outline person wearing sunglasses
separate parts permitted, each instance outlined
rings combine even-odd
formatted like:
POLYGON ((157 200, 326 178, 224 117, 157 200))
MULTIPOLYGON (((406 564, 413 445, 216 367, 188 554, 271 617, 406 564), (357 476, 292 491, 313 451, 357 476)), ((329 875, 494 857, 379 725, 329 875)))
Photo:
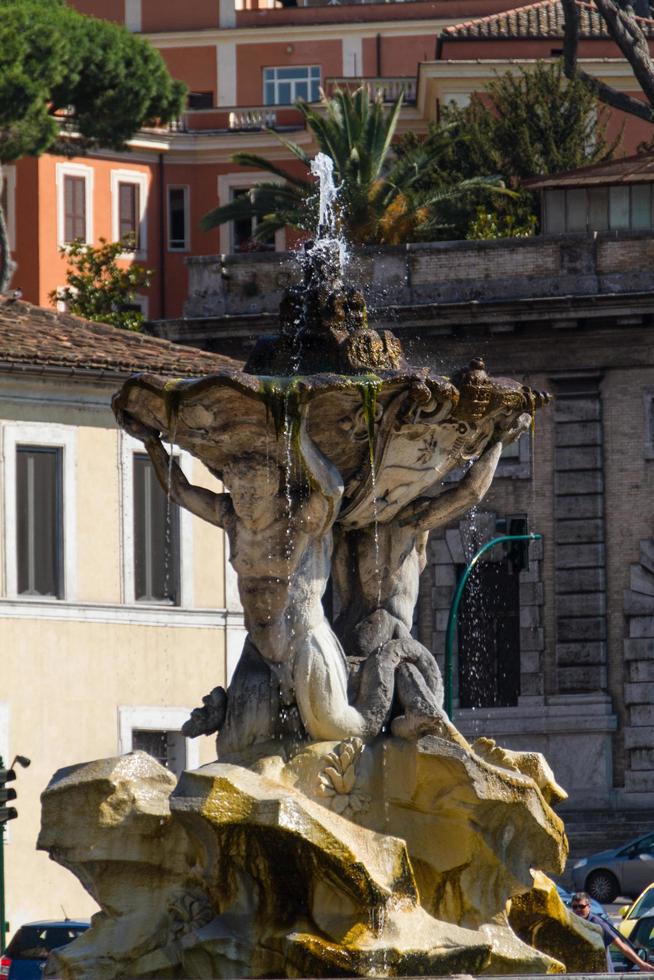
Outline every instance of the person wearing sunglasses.
POLYGON ((607 972, 615 973, 609 951, 610 944, 615 944, 627 959, 637 966, 643 972, 654 972, 654 968, 640 957, 633 948, 607 920, 591 911, 591 900, 588 894, 584 892, 575 892, 571 900, 571 908, 577 915, 598 926, 601 930, 607 957, 607 972))

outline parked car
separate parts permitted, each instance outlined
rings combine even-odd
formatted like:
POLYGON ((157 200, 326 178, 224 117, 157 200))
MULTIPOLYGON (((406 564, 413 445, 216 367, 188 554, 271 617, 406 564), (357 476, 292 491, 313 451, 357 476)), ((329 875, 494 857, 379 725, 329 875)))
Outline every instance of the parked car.
POLYGON ((624 906, 620 908, 618 913, 622 919, 618 927, 621 934, 626 937, 630 937, 638 920, 643 916, 650 912, 654 912, 654 883, 646 888, 630 906, 624 906))
MULTIPOLYGON (((639 919, 635 920, 631 934, 627 940, 637 952, 640 958, 654 965, 654 910, 643 915, 639 919)), ((616 972, 623 972, 627 970, 636 969, 623 955, 616 947, 611 947, 611 956, 616 972)))
POLYGON ((49 954, 53 950, 65 946, 90 927, 89 920, 67 920, 45 921, 28 923, 20 927, 13 937, 6 950, 0 957, 0 978, 11 980, 40 980, 49 954))
POLYGON ((616 848, 596 853, 575 863, 572 873, 575 889, 585 891, 594 898, 603 903, 613 902, 620 894, 634 899, 648 884, 654 883, 654 832, 616 848))
MULTIPOLYGON (((597 901, 591 897, 591 912, 604 918, 610 921, 610 919, 603 906, 597 901)), ((560 898, 567 907, 570 907, 572 898, 572 894, 560 885, 557 883, 556 888, 560 898)))

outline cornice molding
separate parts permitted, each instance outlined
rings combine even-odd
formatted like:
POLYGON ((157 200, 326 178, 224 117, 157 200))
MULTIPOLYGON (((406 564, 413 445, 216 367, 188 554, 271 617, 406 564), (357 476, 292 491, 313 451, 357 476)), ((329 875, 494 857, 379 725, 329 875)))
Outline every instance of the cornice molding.
POLYGON ((340 22, 310 25, 251 27, 148 33, 141 35, 159 49, 186 47, 210 47, 224 42, 242 44, 277 43, 291 37, 294 41, 332 39, 339 42, 346 36, 374 37, 378 34, 393 37, 421 36, 425 34, 438 34, 443 28, 457 23, 461 17, 429 18, 413 21, 340 22))

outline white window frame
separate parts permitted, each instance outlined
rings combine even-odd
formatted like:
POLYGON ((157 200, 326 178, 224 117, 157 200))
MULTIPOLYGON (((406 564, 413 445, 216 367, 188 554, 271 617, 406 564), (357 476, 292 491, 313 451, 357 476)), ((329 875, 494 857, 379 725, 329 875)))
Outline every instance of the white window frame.
POLYGON ((142 31, 142 7, 141 0, 125 0, 125 26, 129 31, 137 33, 142 31))
POLYGON ((472 95, 470 91, 454 91, 450 92, 443 92, 441 96, 441 105, 446 108, 453 103, 458 108, 465 108, 470 104, 472 95))
MULTIPOLYGON (((266 106, 289 105, 293 106, 299 97, 295 93, 296 84, 306 84, 309 95, 312 83, 315 79, 310 78, 310 72, 316 68, 318 72, 318 90, 322 85, 322 67, 316 64, 306 65, 292 65, 274 65, 264 66, 263 71, 262 85, 263 89, 262 96, 262 105, 266 106), (270 80, 266 76, 267 71, 275 73, 290 69, 302 69, 307 71, 306 79, 278 79, 275 74, 270 80), (282 84, 291 86, 291 98, 289 102, 281 102, 277 100, 278 88, 282 84), (272 83, 274 87, 275 99, 270 103, 266 101, 266 92, 267 86, 272 83)), ((306 101, 311 102, 319 101, 309 97, 306 101)))
MULTIPOLYGON (((136 599, 135 592, 134 565, 134 524, 133 461, 135 453, 143 454, 146 450, 141 442, 121 431, 119 443, 121 482, 121 501, 122 577, 121 600, 124 604, 153 607, 161 610, 163 623, 168 612, 193 605, 193 536, 192 531, 193 517, 184 507, 179 507, 179 600, 177 604, 151 603, 136 599)), ((175 448, 175 454, 185 476, 190 479, 192 471, 192 458, 189 453, 175 448)))
MULTIPOLYGON (((281 178, 272 177, 263 171, 255 172, 248 173, 236 173, 218 175, 217 184, 218 199, 221 206, 232 201, 232 190, 252 188, 256 183, 267 182, 284 183, 281 178)), ((233 226, 231 221, 219 226, 219 249, 222 254, 228 254, 233 252, 233 226)), ((275 232, 275 251, 284 251, 286 247, 286 234, 284 228, 275 232)))
POLYGON ((179 183, 171 183, 166 185, 166 244, 168 252, 177 253, 191 252, 190 215, 190 185, 179 183), (184 247, 171 247, 170 222, 170 191, 174 189, 177 190, 181 189, 184 193, 184 247))
POLYGON ((147 201, 149 180, 146 173, 139 171, 123 169, 111 170, 112 241, 118 241, 120 224, 119 189, 119 184, 128 183, 138 185, 139 191, 138 237, 140 247, 134 251, 122 253, 119 258, 126 259, 147 259, 147 201))
POLYGON ((145 295, 141 294, 135 294, 133 300, 134 304, 139 306, 142 314, 145 320, 147 320, 149 316, 149 297, 145 295))
POLYGON ((56 603, 76 601, 77 596, 77 521, 76 488, 77 435, 75 427, 54 423, 42 422, 37 424, 20 422, 0 422, 2 433, 2 452, 4 464, 5 591, 7 598, 24 602, 49 602, 56 603), (64 550, 62 597, 46 596, 28 596, 18 593, 17 563, 18 559, 17 545, 16 457, 18 447, 23 445, 60 449, 62 453, 62 514, 64 550))
POLYGON ((147 320, 149 315, 149 297, 143 294, 136 293, 131 300, 131 305, 138 306, 145 320, 147 320))
MULTIPOLYGON (((118 753, 122 755, 133 751, 133 730, 154 731, 171 731, 180 732, 183 724, 189 717, 192 709, 184 707, 142 706, 118 706, 118 753)), ((186 757, 184 769, 196 769, 200 766, 199 744, 197 739, 184 738, 186 757)))
POLYGON ((15 252, 16 246, 16 167, 12 165, 2 165, 1 170, 2 179, 6 190, 7 211, 5 218, 10 250, 15 252))
POLYGON ((61 286, 57 286, 56 289, 56 308, 57 312, 66 314, 68 311, 68 301, 64 298, 65 290, 69 287, 61 286))
POLYGON ((59 247, 66 248, 70 243, 65 241, 65 209, 64 186, 66 176, 75 177, 81 177, 85 179, 86 224, 85 240, 86 244, 93 244, 94 238, 93 208, 94 192, 94 168, 81 164, 73 163, 56 163, 57 218, 57 238, 59 247))

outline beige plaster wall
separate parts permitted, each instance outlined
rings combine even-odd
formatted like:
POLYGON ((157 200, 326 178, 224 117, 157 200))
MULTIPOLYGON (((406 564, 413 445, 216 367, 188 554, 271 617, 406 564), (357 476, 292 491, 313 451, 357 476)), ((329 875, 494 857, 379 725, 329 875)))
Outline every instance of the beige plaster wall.
POLYGON ((119 486, 118 433, 115 427, 107 428, 89 425, 86 418, 77 431, 77 522, 78 600, 84 602, 102 602, 119 603, 121 599, 121 554, 119 544, 121 531, 119 515, 119 486))
MULTIPOLYGON (((73 877, 35 849, 40 820, 39 796, 56 769, 119 753, 119 707, 181 708, 190 711, 213 686, 225 683, 226 655, 224 557, 223 531, 192 518, 192 607, 179 608, 122 604, 121 438, 109 406, 115 385, 91 385, 69 378, 58 382, 8 378, 0 383, 0 422, 57 423, 76 427, 75 487, 76 491, 77 598, 73 601, 8 600, 4 578, 0 578, 0 748, 9 763, 17 752, 33 759, 29 769, 17 771, 18 818, 9 824, 5 851, 7 911, 11 932, 26 920, 62 917, 62 908, 70 915, 91 915, 97 907, 73 877)), ((4 572, 6 544, 3 468, 0 464, 0 567, 4 572)), ((198 461, 193 461, 191 480, 221 492, 222 487, 198 461)), ((215 758, 214 738, 200 739, 200 764, 215 758)))
MULTIPOLYGON (((193 549, 194 605, 198 608, 224 608, 226 604, 225 587, 225 544, 223 531, 195 518, 193 518, 193 549)), ((191 479, 194 484, 219 492, 223 490, 222 484, 214 478, 200 461, 194 459, 191 479)))
MULTIPOLYGON (((58 767, 118 754, 118 706, 156 706, 193 707, 205 692, 224 680, 224 632, 215 628, 179 628, 0 618, 3 684, 0 699, 10 704, 10 750, 32 758, 30 769, 18 771, 17 788, 19 817, 10 823, 6 857, 7 913, 12 930, 29 919, 61 917, 63 906, 69 915, 88 915, 97 909, 73 876, 35 850, 40 820, 39 796, 58 767)), ((215 759, 213 738, 201 738, 201 763, 215 759)))
MULTIPOLYGON (((120 434, 110 408, 110 401, 115 387, 95 387, 69 382, 17 384, 13 382, 2 386, 0 397, 0 420, 34 423, 44 422, 75 426, 77 442, 76 478, 77 504, 77 599, 82 602, 119 603, 121 599, 120 434)), ((195 518, 192 522, 193 578, 193 608, 222 609, 225 605, 223 532, 195 518)), ((195 459, 192 465, 192 481, 220 492, 221 484, 195 459)), ((4 529, 0 525, 0 554, 3 558, 1 576, 4 570, 4 529)), ((4 591, 4 582, 0 582, 1 595, 4 591)))

